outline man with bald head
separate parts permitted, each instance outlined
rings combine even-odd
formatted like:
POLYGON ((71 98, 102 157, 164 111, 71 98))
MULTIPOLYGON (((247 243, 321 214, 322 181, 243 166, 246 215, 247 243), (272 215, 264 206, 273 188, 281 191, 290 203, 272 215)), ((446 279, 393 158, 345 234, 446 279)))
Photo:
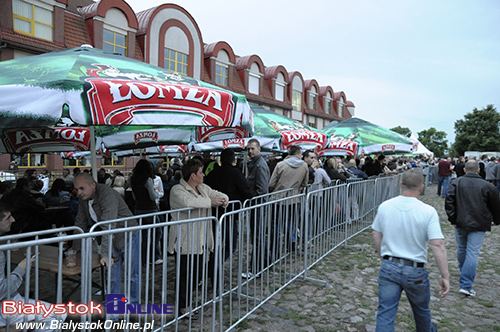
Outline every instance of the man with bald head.
POLYGON ((457 254, 458 263, 461 273, 459 281, 460 288, 459 293, 469 296, 476 296, 476 292, 472 288, 478 264, 478 257, 485 235, 485 231, 491 231, 491 225, 495 224, 500 225, 500 197, 494 185, 480 177, 479 173, 480 169, 479 164, 476 160, 470 160, 465 163, 465 175, 452 181, 446 194, 445 205, 445 210, 448 216, 450 223, 456 226, 455 231, 456 239, 458 247, 457 254))
MULTIPOLYGON (((79 173, 74 180, 74 187, 77 192, 79 203, 78 213, 76 217, 75 225, 87 232, 95 223, 121 218, 133 216, 127 205, 121 195, 112 188, 104 184, 98 184, 89 173, 79 173)), ((116 294, 121 293, 121 273, 124 256, 126 251, 124 233, 112 235, 113 241, 111 256, 108 251, 110 236, 107 235, 102 237, 101 250, 101 264, 112 269, 111 274, 111 290, 107 293, 116 294)), ((132 243, 127 243, 132 245, 132 262, 130 303, 138 303, 139 286, 139 256, 140 252, 139 239, 139 232, 135 232, 132 238, 132 243)), ((121 228, 138 225, 136 219, 112 223, 109 226, 110 229, 121 228)), ((108 225, 101 227, 108 230, 108 225)))
POLYGON ((437 212, 435 208, 422 202, 418 199, 424 187, 424 179, 422 173, 416 170, 410 170, 403 173, 401 183, 402 194, 384 202, 379 206, 378 211, 372 226, 375 246, 382 260, 378 281, 379 285, 379 301, 376 326, 376 332, 394 331, 394 323, 401 294, 404 290, 412 308, 416 325, 417 331, 436 331, 436 326, 431 322, 430 301, 430 286, 428 274, 426 269, 427 257, 427 244, 429 243, 441 275, 440 285, 441 289, 440 297, 445 297, 449 291, 449 275, 447 257, 444 241, 437 212))

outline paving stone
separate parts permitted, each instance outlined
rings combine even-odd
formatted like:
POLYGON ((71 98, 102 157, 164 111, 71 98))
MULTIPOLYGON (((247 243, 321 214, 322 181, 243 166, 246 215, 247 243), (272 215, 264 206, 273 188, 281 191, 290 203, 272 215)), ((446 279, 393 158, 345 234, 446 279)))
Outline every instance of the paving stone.
MULTIPOLYGON (((245 329, 234 328, 234 331, 281 331, 285 332, 306 331, 336 332, 340 331, 375 332, 378 298, 378 275, 380 262, 374 249, 371 230, 367 229, 348 242, 363 249, 338 247, 314 267, 308 274, 311 278, 327 281, 330 287, 304 280, 297 280, 274 296, 267 304, 273 304, 264 311, 259 309, 257 313, 248 319, 245 329), (293 310, 301 314, 307 313, 310 319, 296 321, 290 317, 293 310), (266 321, 265 326, 258 322, 266 321), (249 325, 256 329, 248 329, 249 325)), ((458 293, 458 281, 460 274, 456 258, 456 245, 454 235, 454 228, 450 225, 444 212, 443 200, 435 195, 436 186, 430 186, 423 197, 423 201, 436 207, 440 217, 446 245, 451 279, 451 292, 445 299, 438 297, 440 275, 430 249, 428 269, 431 283, 431 309, 433 321, 437 323, 439 331, 464 332, 500 331, 500 273, 500 262, 497 257, 500 250, 500 227, 492 227, 492 232, 487 235, 483 244, 474 288, 479 295, 475 298, 467 298, 458 293)), ((413 315, 408 299, 403 294, 395 324, 395 331, 414 331, 413 315)))

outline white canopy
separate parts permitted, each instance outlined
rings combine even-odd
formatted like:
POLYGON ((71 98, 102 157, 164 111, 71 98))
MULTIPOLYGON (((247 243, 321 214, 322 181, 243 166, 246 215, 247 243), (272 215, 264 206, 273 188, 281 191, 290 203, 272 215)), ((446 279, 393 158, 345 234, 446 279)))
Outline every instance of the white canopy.
POLYGON ((429 156, 429 157, 434 155, 434 153, 427 149, 416 137, 416 136, 412 133, 410 137, 410 140, 414 142, 414 147, 413 153, 419 155, 419 154, 429 156), (416 147, 418 148, 415 149, 415 146, 416 147))

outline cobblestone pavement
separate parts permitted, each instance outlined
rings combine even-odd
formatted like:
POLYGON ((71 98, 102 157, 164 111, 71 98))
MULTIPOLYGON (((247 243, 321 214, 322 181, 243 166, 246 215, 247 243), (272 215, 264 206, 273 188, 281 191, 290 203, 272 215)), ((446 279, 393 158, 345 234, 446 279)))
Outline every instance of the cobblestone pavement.
MULTIPOLYGON (((374 331, 378 299, 378 287, 377 280, 380 261, 377 256, 369 229, 348 243, 355 246, 338 248, 326 257, 312 269, 308 276, 328 282, 328 286, 302 279, 297 280, 273 297, 234 330, 243 332, 258 331, 302 331, 315 332, 338 331, 374 331)), ((492 232, 487 234, 481 252, 474 288, 478 297, 468 298, 458 293, 459 270, 456 258, 456 245, 454 237, 454 229, 447 220, 444 210, 444 200, 436 195, 436 185, 426 188, 421 200, 436 207, 440 216, 442 229, 445 234, 451 280, 451 292, 444 300, 438 297, 440 275, 430 249, 428 269, 431 281, 431 308, 433 321, 437 324, 439 331, 461 332, 486 331, 500 331, 500 265, 499 261, 500 243, 500 227, 493 227, 492 232)), ((396 320, 396 331, 415 331, 412 313, 408 300, 403 294, 396 320)))

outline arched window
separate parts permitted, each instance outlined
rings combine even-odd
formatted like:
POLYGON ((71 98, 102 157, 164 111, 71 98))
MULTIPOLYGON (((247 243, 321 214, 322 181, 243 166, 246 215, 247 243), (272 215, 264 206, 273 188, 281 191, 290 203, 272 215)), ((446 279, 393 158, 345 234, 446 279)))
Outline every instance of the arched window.
POLYGON ((309 108, 314 110, 315 108, 316 110, 316 102, 317 94, 315 86, 312 86, 310 90, 309 91, 309 100, 308 105, 309 103, 309 108))
POLYGON ((179 28, 174 26, 168 29, 165 35, 165 39, 164 60, 164 68, 174 71, 181 74, 188 75, 189 53, 189 42, 187 37, 183 31, 179 28))
MULTIPOLYGON (((300 120, 302 120, 302 97, 303 85, 302 81, 299 76, 295 76, 293 79, 292 88, 292 103, 293 111, 297 112, 300 112, 300 120)), ((296 117, 292 116, 292 118, 296 119, 296 117)))
POLYGON ((331 114, 332 102, 333 99, 331 94, 329 91, 324 98, 324 109, 326 114, 331 114))
POLYGON ((127 36, 128 22, 126 17, 121 10, 116 8, 112 8, 107 11, 103 26, 103 49, 111 52, 118 53, 124 56, 127 56, 127 36))
POLYGON ((228 85, 229 69, 229 57, 226 51, 222 50, 221 49, 218 53, 217 59, 215 65, 215 83, 219 85, 223 85, 226 86, 228 85))
POLYGON ((17 32, 29 35, 46 40, 53 41, 53 14, 54 6, 49 3, 53 1, 46 1, 44 2, 36 0, 27 1, 21 0, 12 0, 13 19, 14 29, 17 32))
POLYGON ((343 117, 343 108, 345 103, 343 97, 341 97, 339 98, 338 107, 338 115, 339 117, 343 117))
POLYGON ((275 88, 275 99, 279 101, 285 101, 285 90, 286 84, 284 75, 282 73, 278 73, 275 88))
POLYGON ((249 79, 248 85, 248 89, 249 93, 253 93, 254 94, 259 95, 260 91, 260 79, 261 75, 260 71, 259 66, 256 62, 252 63, 250 71, 248 81, 249 79))

